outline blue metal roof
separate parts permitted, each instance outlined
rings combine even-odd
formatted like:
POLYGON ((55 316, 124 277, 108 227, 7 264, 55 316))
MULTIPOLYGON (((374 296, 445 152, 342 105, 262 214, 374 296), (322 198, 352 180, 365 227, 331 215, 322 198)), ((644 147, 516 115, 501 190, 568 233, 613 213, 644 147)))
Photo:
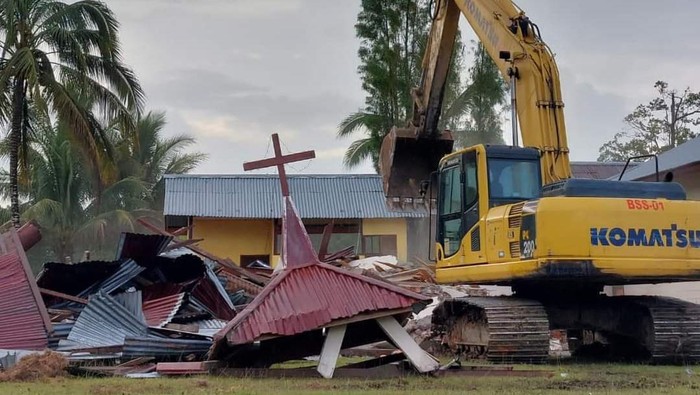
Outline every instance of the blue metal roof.
MULTIPOLYGON (((165 175, 165 201, 164 214, 174 216, 189 216, 223 218, 280 218, 282 214, 282 199, 278 177, 274 175, 165 175)), ((391 211, 387 208, 380 175, 369 175, 345 174, 341 175, 288 175, 291 194, 302 218, 392 218, 423 217, 428 214, 425 209, 414 209, 409 212, 391 211)))

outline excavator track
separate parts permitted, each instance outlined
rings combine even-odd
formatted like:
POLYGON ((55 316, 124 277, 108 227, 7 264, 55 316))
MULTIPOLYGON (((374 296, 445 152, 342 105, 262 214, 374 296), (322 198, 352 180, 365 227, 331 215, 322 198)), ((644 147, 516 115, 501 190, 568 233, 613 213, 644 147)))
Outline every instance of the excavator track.
POLYGON ((653 330, 647 341, 647 348, 651 355, 652 361, 658 363, 671 362, 695 363, 700 362, 700 305, 672 298, 660 297, 629 297, 633 303, 646 307, 651 318, 653 330))
POLYGON ((544 363, 548 359, 550 331, 546 311, 540 303, 533 300, 504 297, 466 297, 446 301, 437 308, 433 314, 433 332, 442 336, 442 342, 455 352, 468 357, 480 357, 496 363, 544 363))

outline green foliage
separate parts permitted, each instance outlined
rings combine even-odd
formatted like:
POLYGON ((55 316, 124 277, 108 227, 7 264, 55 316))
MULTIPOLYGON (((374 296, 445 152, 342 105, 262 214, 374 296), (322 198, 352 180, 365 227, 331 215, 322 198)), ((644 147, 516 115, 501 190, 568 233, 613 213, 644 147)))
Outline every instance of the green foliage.
POLYGON ((164 193, 164 186, 163 175, 168 174, 179 174, 188 173, 207 158, 206 154, 199 152, 182 152, 188 147, 195 143, 195 139, 185 135, 177 135, 166 139, 163 135, 163 130, 166 125, 165 114, 161 112, 150 112, 138 118, 135 129, 133 133, 120 133, 118 139, 115 143, 118 156, 117 164, 119 177, 123 179, 134 177, 146 183, 150 189, 150 208, 161 211, 163 207, 164 193))
MULTIPOLYGON (((0 32, 4 38, 0 63, 0 117, 9 124, 10 197, 15 227, 19 220, 18 164, 20 147, 28 144, 28 134, 33 127, 29 112, 30 105, 44 117, 52 116, 67 126, 67 133, 92 168, 96 168, 110 151, 106 137, 97 119, 116 120, 125 125, 132 124, 131 112, 140 110, 143 104, 144 95, 134 73, 121 62, 121 52, 117 31, 118 23, 112 11, 102 1, 84 0, 71 3, 49 0, 1 0, 0 5, 0 32)), ((101 173, 93 173, 96 178, 101 173)))
MULTIPOLYGON (((394 125, 405 125, 412 114, 413 104, 411 89, 420 84, 422 58, 431 19, 431 2, 427 0, 363 0, 355 29, 360 42, 358 53, 361 63, 358 70, 361 77, 363 90, 367 93, 364 109, 350 115, 339 124, 338 137, 344 137, 352 135, 359 131, 365 134, 364 138, 354 141, 345 154, 344 163, 348 168, 356 166, 369 157, 377 169, 379 149, 383 138, 394 125)), ((445 101, 449 102, 456 96, 459 89, 459 74, 454 66, 445 91, 445 101)), ((461 60, 461 43, 457 41, 452 61, 453 65, 457 65, 461 60)))
MULTIPOLYGON (((136 129, 128 132, 115 128, 108 128, 106 135, 110 146, 115 147, 113 160, 102 161, 97 169, 91 168, 85 157, 79 154, 80 148, 73 143, 65 126, 60 123, 53 124, 46 118, 35 119, 36 126, 26 147, 28 161, 20 174, 20 190, 23 203, 23 220, 37 220, 42 229, 42 242, 29 253, 35 262, 62 261, 68 256, 72 260, 78 259, 83 251, 90 250, 94 259, 113 259, 118 237, 121 231, 135 231, 135 217, 148 216, 157 217, 162 209, 163 175, 167 173, 186 173, 207 157, 199 153, 184 153, 183 149, 194 143, 194 139, 186 136, 167 138, 161 134, 166 123, 163 113, 149 113, 135 120, 136 129), (101 173, 102 188, 95 188, 96 178, 92 175, 97 171, 101 173)), ((8 197, 10 189, 6 172, 0 180, 0 193, 8 197)), ((0 156, 8 156, 8 145, 6 141, 0 147, 0 156)))
POLYGON ((625 117, 624 121, 628 125, 629 130, 618 132, 613 139, 605 143, 600 149, 599 161, 626 161, 629 157, 654 154, 659 154, 677 146, 697 136, 697 127, 700 123, 700 92, 693 92, 688 88, 681 92, 669 89, 667 82, 657 81, 654 86, 658 92, 658 96, 646 104, 641 104, 630 114, 625 117))
POLYGON ((473 49, 475 60, 469 71, 469 76, 466 89, 454 100, 449 108, 445 111, 444 116, 453 120, 453 129, 457 146, 465 147, 477 144, 503 144, 501 115, 503 110, 507 108, 507 98, 505 84, 496 65, 481 43, 476 43, 473 49))
MULTIPOLYGON (((365 108, 348 116, 339 124, 338 137, 346 137, 362 131, 365 136, 353 142, 345 153, 344 166, 351 168, 370 158, 376 169, 382 140, 392 127, 405 125, 412 115, 413 107, 411 89, 420 85, 422 59, 431 22, 431 2, 418 0, 392 1, 364 0, 356 24, 357 35, 361 43, 358 53, 361 63, 359 70, 363 88, 367 94, 365 108)), ((458 146, 467 146, 479 143, 503 144, 501 116, 507 105, 505 85, 495 64, 481 44, 475 45, 474 52, 475 60, 469 70, 467 87, 462 89, 459 66, 462 62, 463 46, 458 35, 451 61, 451 66, 443 98, 443 112, 440 119, 439 128, 452 130, 458 146)))

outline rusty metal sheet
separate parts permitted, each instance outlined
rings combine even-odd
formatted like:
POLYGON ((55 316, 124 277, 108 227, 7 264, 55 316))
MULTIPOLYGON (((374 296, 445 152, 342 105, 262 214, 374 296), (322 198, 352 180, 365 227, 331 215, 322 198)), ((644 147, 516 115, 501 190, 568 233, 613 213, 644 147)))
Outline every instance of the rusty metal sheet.
POLYGON ((147 325, 151 327, 162 327, 171 321, 182 305, 185 297, 185 293, 181 293, 147 301, 143 303, 143 312, 147 325))
POLYGON ((28 267, 24 268, 26 264, 15 252, 0 256, 0 348, 7 349, 42 350, 48 346, 48 335, 52 329, 47 312, 32 276, 28 274, 28 267))
POLYGON ((204 277, 197 283, 190 293, 191 297, 197 300, 209 310, 211 311, 216 318, 227 320, 233 319, 235 315, 230 299, 227 301, 228 296, 223 296, 213 282, 209 277, 204 277))

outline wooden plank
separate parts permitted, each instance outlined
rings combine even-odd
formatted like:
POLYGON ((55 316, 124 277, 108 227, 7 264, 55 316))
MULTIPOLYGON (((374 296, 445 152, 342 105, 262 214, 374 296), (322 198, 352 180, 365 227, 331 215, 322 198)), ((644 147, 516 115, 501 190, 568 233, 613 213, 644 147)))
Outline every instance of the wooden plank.
POLYGON ((334 226, 334 219, 331 219, 329 223, 325 226, 323 231, 322 238, 319 248, 318 256, 319 260, 323 261, 328 254, 328 247, 333 232, 334 226))
POLYGON ((208 369, 204 366, 203 362, 159 362, 156 366, 156 372, 162 375, 185 375, 204 374, 208 373, 208 369))
POLYGON ((171 244, 166 247, 163 252, 169 251, 172 250, 183 247, 186 247, 191 245, 196 244, 204 240, 205 239, 186 239, 188 240, 179 241, 171 244))
POLYGON ((182 227, 176 230, 171 233, 174 236, 181 236, 187 234, 192 228, 191 224, 190 226, 182 227))
POLYGON ((115 366, 116 368, 120 368, 136 366, 145 364, 154 360, 156 358, 152 357, 139 357, 137 358, 136 358, 121 364, 115 366))
POLYGON ((60 298, 66 300, 86 305, 88 304, 88 300, 74 296, 59 292, 39 287, 39 292, 43 294, 60 298))
POLYGON ((424 373, 435 371, 439 368, 439 363, 423 350, 397 321, 394 317, 390 316, 376 318, 377 323, 387 335, 403 352, 419 372, 424 373))
POLYGON ((404 267, 399 265, 388 263, 389 262, 376 261, 376 264, 378 264, 386 266, 390 268, 396 269, 401 271, 405 271, 408 270, 404 267))
POLYGON ((323 344, 318 365, 317 370, 324 378, 332 378, 345 334, 347 326, 345 325, 328 328, 327 330, 326 337, 323 344))

